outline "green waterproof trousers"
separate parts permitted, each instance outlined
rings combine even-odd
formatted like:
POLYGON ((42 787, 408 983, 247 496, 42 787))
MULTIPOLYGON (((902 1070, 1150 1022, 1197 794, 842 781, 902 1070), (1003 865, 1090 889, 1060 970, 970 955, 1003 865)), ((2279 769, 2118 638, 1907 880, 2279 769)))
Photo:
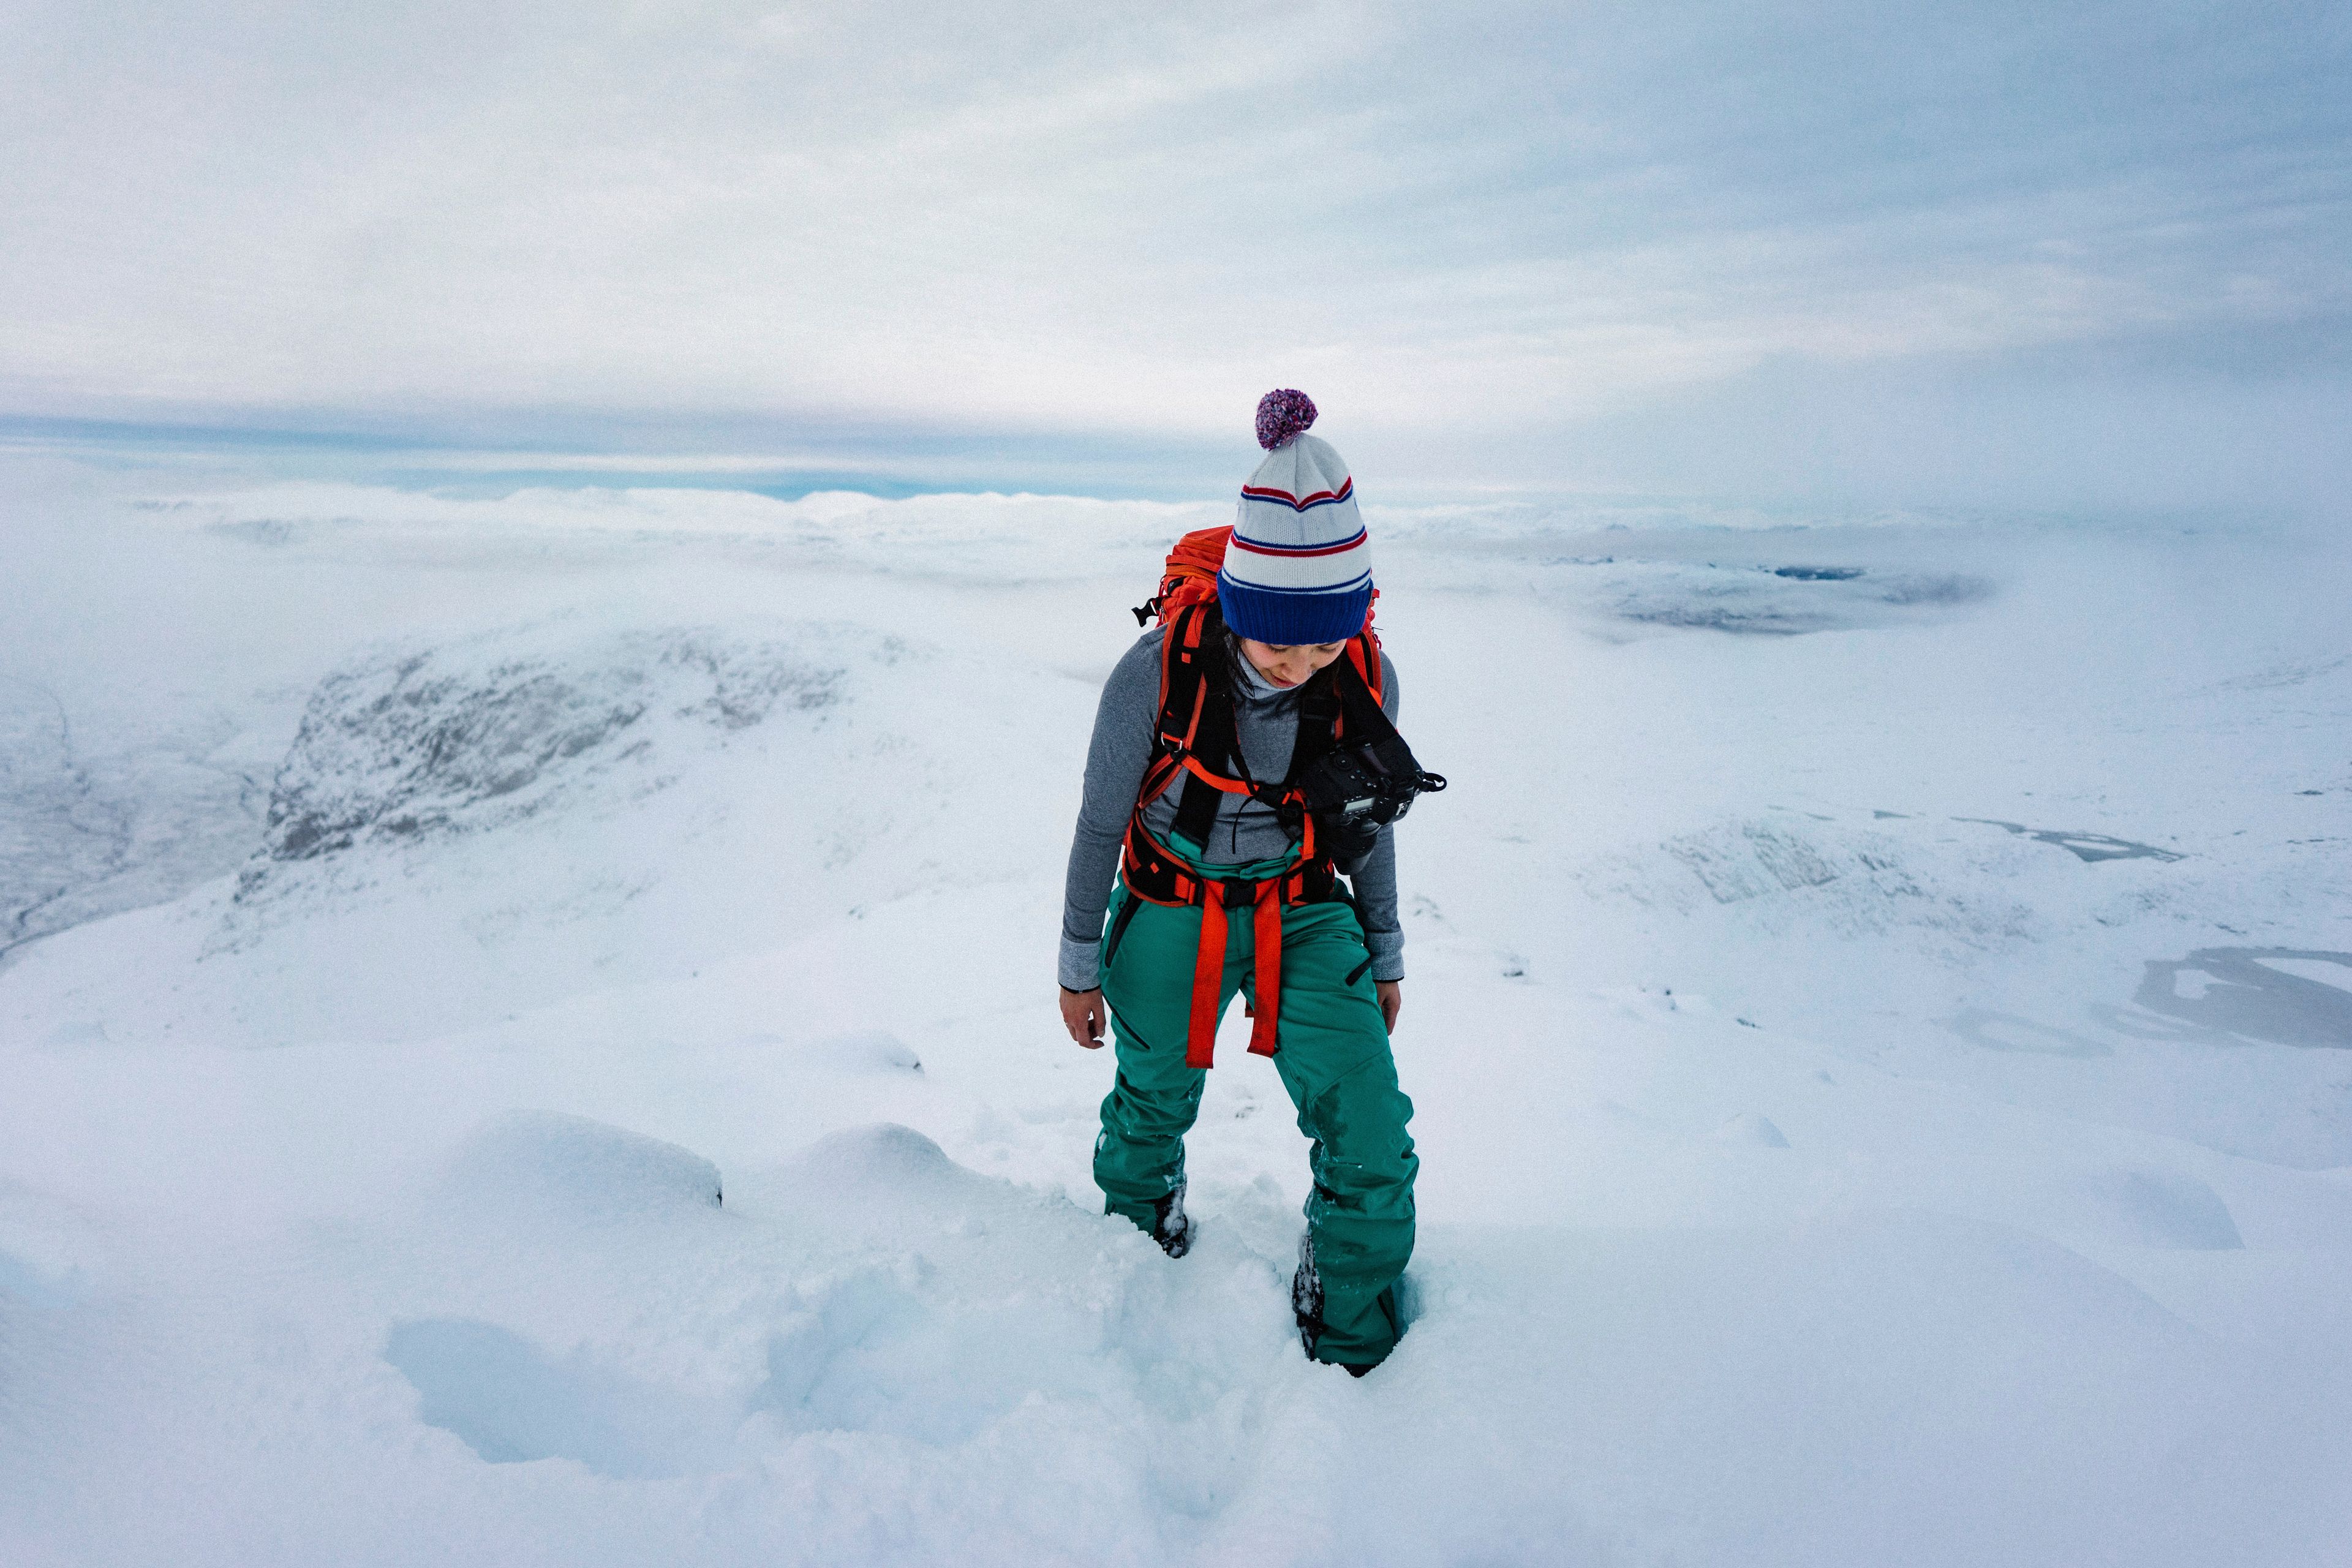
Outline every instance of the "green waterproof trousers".
MULTIPOLYGON (((1400 1334, 1394 1287, 1411 1255, 1416 1225, 1412 1190, 1418 1162, 1406 1126, 1413 1108, 1400 1088, 1357 913, 1347 901, 1293 906, 1283 911, 1282 994, 1275 1065, 1309 1140, 1312 1187, 1304 1213, 1323 1299, 1317 1360, 1368 1366, 1384 1360, 1400 1334)), ((1196 1120, 1206 1071, 1186 1066, 1186 1038, 1202 912, 1136 900, 1122 884, 1113 892, 1101 970, 1116 1044, 1117 1081, 1103 1104, 1093 1169, 1109 1211, 1151 1229, 1158 1203, 1178 1189, 1184 1169, 1183 1136, 1196 1120)), ((1253 924, 1245 916, 1231 921, 1218 1006, 1221 1015, 1238 989, 1255 997, 1253 924)))

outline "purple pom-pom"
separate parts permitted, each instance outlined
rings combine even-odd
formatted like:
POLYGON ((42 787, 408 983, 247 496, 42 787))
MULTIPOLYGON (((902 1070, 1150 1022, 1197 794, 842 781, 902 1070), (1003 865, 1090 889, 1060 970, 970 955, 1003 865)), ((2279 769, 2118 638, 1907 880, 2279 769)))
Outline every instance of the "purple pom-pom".
POLYGON ((1265 395, 1257 405, 1255 420, 1256 439, 1263 448, 1273 450, 1288 444, 1311 426, 1317 416, 1317 407, 1305 393, 1294 389, 1278 389, 1265 395))

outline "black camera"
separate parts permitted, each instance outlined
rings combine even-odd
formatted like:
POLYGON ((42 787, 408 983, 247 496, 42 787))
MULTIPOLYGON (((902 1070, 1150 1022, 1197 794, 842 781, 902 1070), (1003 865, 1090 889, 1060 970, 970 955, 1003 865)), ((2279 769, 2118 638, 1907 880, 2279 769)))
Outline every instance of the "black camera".
POLYGON ((1338 861, 1353 862, 1371 848, 1380 827, 1404 816, 1417 794, 1440 792, 1447 786, 1444 777, 1422 770, 1405 742, 1391 731, 1387 735, 1331 750, 1308 767, 1296 783, 1307 809, 1314 814, 1326 847, 1338 861))

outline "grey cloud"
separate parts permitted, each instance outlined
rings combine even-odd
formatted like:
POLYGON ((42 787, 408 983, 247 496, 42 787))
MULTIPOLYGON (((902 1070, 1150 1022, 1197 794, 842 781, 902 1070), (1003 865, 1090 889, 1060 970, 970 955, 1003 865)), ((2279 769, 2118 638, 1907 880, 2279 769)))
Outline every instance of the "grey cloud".
POLYGON ((1588 431, 1672 405, 1710 408, 1790 361, 1821 376, 2038 385, 2021 367, 2055 353, 2228 380, 2308 366, 2351 321, 2352 21, 2339 5, 411 5, 384 9, 35 4, 16 9, 0 55, 0 410, 36 415, 343 409, 425 418, 562 407, 594 421, 825 418, 873 426, 1205 438, 1272 381, 1302 381, 1370 432, 1588 431))

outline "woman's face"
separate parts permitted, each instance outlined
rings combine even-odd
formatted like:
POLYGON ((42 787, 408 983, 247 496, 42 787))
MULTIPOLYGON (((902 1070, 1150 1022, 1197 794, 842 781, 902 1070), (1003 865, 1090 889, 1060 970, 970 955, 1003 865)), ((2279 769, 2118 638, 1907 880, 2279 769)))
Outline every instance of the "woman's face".
POLYGON ((1275 686, 1287 688, 1301 684, 1313 674, 1333 662, 1345 648, 1345 641, 1321 645, 1276 646, 1240 637, 1239 645, 1259 674, 1275 686))

